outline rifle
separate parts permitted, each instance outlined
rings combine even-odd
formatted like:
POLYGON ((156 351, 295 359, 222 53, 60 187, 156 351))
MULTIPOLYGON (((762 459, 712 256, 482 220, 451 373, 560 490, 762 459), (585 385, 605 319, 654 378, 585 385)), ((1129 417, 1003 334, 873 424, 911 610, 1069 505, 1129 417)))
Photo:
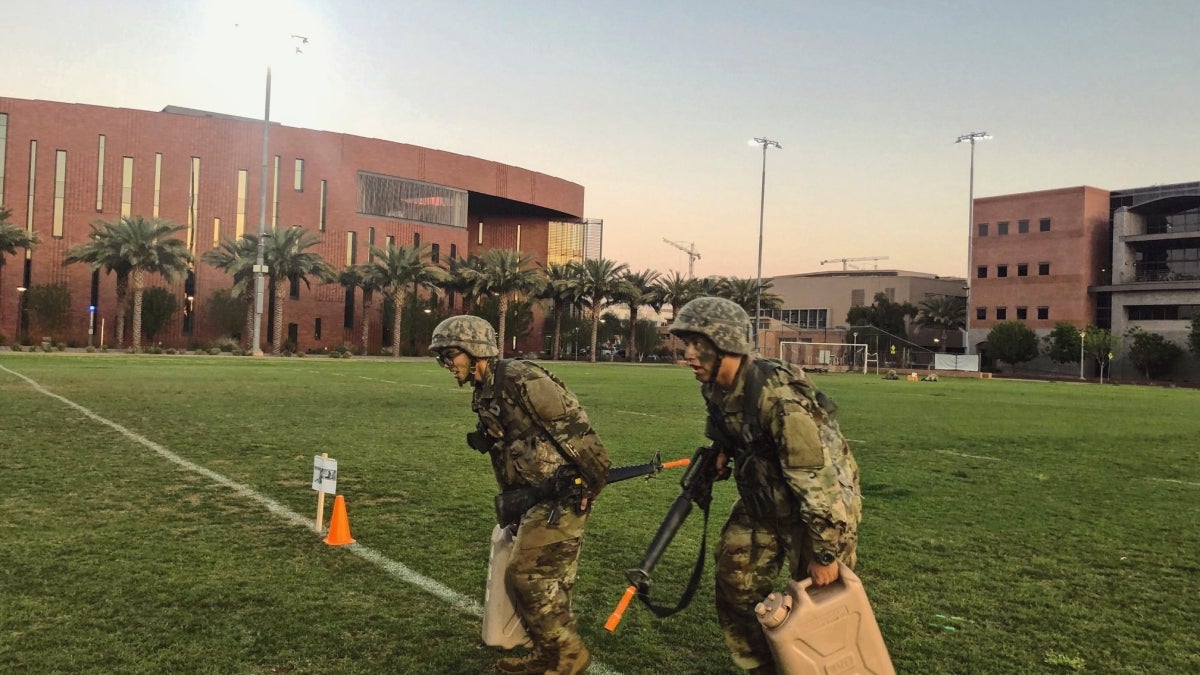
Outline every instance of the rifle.
MULTIPOLYGON (((558 469, 554 476, 538 485, 506 491, 495 496, 495 508, 498 522, 502 528, 518 521, 531 507, 555 497, 560 501, 550 515, 549 524, 554 525, 560 516, 564 504, 579 503, 583 490, 582 480, 573 467, 563 466, 558 469)), ((649 463, 610 468, 607 475, 606 483, 618 482, 641 476, 649 479, 665 469, 688 465, 691 460, 684 458, 664 463, 656 451, 649 463)))
POLYGON ((656 616, 661 618, 677 613, 688 606, 697 588, 703 569, 706 546, 708 513, 712 495, 712 485, 717 476, 716 461, 720 451, 710 447, 697 448, 680 482, 682 490, 670 508, 638 567, 627 571, 627 577, 631 584, 606 622, 604 628, 610 632, 614 632, 635 593, 656 616), (678 604, 673 608, 655 605, 649 598, 650 574, 690 513, 694 504, 700 507, 705 517, 704 533, 700 550, 692 575, 678 604))

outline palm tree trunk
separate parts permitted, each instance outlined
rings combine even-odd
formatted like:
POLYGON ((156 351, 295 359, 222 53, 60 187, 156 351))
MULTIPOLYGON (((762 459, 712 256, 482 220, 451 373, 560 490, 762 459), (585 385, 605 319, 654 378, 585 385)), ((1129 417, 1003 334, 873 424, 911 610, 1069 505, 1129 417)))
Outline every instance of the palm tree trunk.
POLYGON ((391 294, 394 309, 392 349, 394 358, 400 358, 400 352, 403 300, 404 290, 401 288, 391 294))
POLYGON ((592 311, 592 326, 589 359, 589 363, 596 363, 597 342, 598 336, 599 315, 597 310, 594 307, 592 311))
POLYGON ((499 299, 498 336, 498 345, 501 359, 504 357, 506 330, 506 317, 509 301, 506 294, 501 294, 499 299))
POLYGON ((363 304, 364 308, 363 315, 362 342, 362 351, 364 355, 369 355, 370 320, 371 322, 370 311, 372 303, 372 292, 364 288, 363 291, 363 304))
POLYGON ((630 315, 630 331, 628 344, 626 347, 626 358, 627 362, 637 362, 636 332, 637 320, 637 308, 631 304, 630 315))
POLYGON ((132 271, 133 282, 134 302, 133 312, 134 311, 132 331, 133 348, 134 352, 140 351, 141 341, 142 311, 144 278, 145 272, 139 268, 132 271))
POLYGON ((283 308, 284 300, 288 292, 288 285, 281 280, 276 280, 275 287, 275 305, 273 315, 274 328, 272 350, 273 354, 278 355, 281 353, 283 341, 283 323, 284 313, 283 308))
POLYGON ((116 339, 115 343, 118 348, 124 348, 124 330, 126 318, 126 310, 129 288, 129 277, 128 273, 124 274, 118 273, 116 283, 117 307, 117 318, 115 330, 116 339))
POLYGON ((562 315, 562 307, 560 303, 555 303, 555 324, 552 343, 552 350, 551 359, 556 360, 559 358, 562 315))

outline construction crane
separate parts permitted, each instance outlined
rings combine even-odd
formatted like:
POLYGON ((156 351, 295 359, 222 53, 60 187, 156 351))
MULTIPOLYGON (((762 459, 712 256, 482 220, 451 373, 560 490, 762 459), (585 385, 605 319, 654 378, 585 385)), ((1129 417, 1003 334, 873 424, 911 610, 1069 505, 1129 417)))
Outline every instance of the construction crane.
POLYGON ((687 248, 681 242, 677 242, 664 238, 663 241, 687 253, 689 258, 688 273, 688 278, 694 278, 694 261, 702 257, 695 247, 694 242, 687 242, 687 248))
MULTIPOLYGON (((869 256, 867 257, 858 257, 842 258, 822 260, 820 265, 836 262, 841 262, 843 267, 843 271, 847 271, 849 262, 888 260, 889 256, 869 256)), ((874 269, 878 268, 877 263, 874 269)))

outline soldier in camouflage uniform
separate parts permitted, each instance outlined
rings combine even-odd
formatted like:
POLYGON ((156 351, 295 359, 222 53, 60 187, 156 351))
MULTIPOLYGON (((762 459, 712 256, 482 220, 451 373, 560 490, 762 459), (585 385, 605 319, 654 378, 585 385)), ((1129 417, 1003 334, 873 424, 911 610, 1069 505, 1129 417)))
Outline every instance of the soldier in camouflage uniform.
POLYGON ((555 376, 532 362, 516 359, 500 360, 495 331, 487 321, 473 315, 447 318, 434 329, 430 348, 440 364, 452 372, 460 386, 470 382, 474 389, 471 408, 479 417, 478 429, 467 437, 470 446, 489 456, 501 491, 533 486, 552 478, 560 468, 569 467, 583 480, 582 497, 570 504, 556 498, 528 509, 518 523, 500 523, 517 529, 505 580, 534 649, 527 655, 501 659, 496 667, 504 673, 570 674, 583 672, 592 661, 579 633, 571 607, 571 591, 574 586, 585 526, 593 502, 604 486, 611 460, 575 396, 555 376))
POLYGON ((670 331, 685 340, 685 359, 700 382, 708 410, 706 434, 720 451, 718 479, 734 475, 739 495, 724 526, 716 553, 716 603, 719 622, 736 665, 759 674, 777 673, 773 657, 753 609, 770 592, 786 561, 792 579, 810 576, 817 587, 837 580, 839 561, 853 569, 856 559, 857 530, 861 517, 861 497, 857 464, 834 418, 835 405, 798 370, 753 355, 748 337, 749 317, 741 307, 725 298, 703 297, 687 303, 678 312, 670 331), (758 401, 746 400, 747 391, 759 390, 758 401))

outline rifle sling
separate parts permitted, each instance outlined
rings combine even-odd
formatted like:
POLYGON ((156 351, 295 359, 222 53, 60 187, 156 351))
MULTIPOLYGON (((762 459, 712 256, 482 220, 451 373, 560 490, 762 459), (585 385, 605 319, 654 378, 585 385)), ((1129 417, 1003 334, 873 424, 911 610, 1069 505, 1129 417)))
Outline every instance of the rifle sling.
POLYGON ((702 540, 697 559, 691 576, 677 604, 672 608, 665 605, 656 605, 649 597, 650 590, 647 584, 639 584, 637 595, 643 604, 657 617, 664 618, 671 616, 685 609, 691 602, 701 579, 705 562, 707 537, 707 528, 709 517, 709 503, 701 505, 704 516, 702 540))

